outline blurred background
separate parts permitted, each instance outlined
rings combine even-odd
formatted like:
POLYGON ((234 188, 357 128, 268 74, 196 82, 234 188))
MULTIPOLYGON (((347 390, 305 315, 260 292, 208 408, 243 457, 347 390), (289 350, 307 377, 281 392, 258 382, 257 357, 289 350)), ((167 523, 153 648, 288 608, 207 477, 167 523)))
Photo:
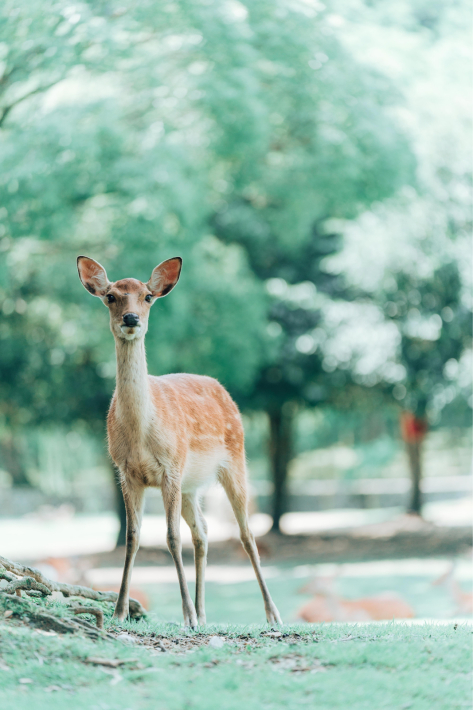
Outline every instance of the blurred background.
MULTIPOLYGON (((156 264, 179 253, 185 262, 179 288, 153 308, 146 344, 151 374, 185 371, 215 376, 230 390, 244 416, 252 493, 252 521, 273 595, 285 619, 444 618, 471 616, 471 157, 471 7, 462 0, 258 0, 187 0, 159 2, 3 0, 0 21, 0 555, 42 566, 49 576, 109 589, 118 587, 124 555, 124 506, 105 447, 105 419, 116 376, 114 345, 103 304, 87 295, 76 274, 76 255, 87 254, 105 265, 111 281, 130 276, 147 281, 156 264)), ((244 622, 262 620, 261 598, 251 569, 239 547, 233 516, 219 488, 204 497, 210 531, 208 621, 244 622)), ((172 560, 166 551, 164 518, 159 491, 149 490, 133 593, 165 620, 180 619, 180 602, 172 560)), ((188 577, 193 575, 189 532, 182 528, 188 577)))

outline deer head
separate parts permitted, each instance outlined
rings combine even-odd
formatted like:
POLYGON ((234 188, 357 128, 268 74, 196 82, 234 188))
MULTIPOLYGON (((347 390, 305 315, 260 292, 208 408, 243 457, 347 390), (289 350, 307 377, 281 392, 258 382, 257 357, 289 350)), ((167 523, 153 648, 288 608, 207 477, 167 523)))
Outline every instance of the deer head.
POLYGON ((136 279, 130 278, 124 279, 114 282, 109 282, 105 269, 95 260, 85 256, 78 256, 77 261, 79 277, 85 288, 94 296, 100 298, 109 311, 110 315, 110 327, 115 338, 130 341, 143 338, 147 331, 150 308, 157 299, 166 296, 174 287, 179 279, 183 259, 177 257, 166 260, 157 266, 153 271, 149 280, 146 284, 136 279))

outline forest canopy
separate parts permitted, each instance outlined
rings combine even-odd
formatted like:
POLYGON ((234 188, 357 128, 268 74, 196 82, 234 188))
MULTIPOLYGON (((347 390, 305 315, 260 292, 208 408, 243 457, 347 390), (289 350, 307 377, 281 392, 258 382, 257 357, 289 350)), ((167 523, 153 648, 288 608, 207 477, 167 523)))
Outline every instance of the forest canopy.
POLYGON ((5 442, 28 428, 82 420, 100 437, 114 382, 114 349, 103 305, 85 294, 76 275, 76 255, 85 253, 104 264, 112 280, 130 276, 146 281, 156 264, 179 253, 185 262, 179 287, 155 309, 147 339, 149 372, 188 371, 216 376, 231 391, 244 411, 265 411, 271 421, 273 474, 283 487, 292 450, 292 420, 302 408, 328 406, 342 409, 361 407, 370 397, 440 425, 445 410, 464 422, 470 413, 468 362, 471 333, 471 294, 468 269, 471 189, 468 89, 469 57, 465 3, 330 1, 262 0, 257 2, 183 0, 167 3, 148 0, 127 8, 118 2, 5 0, 0 11, 0 300, 3 318, 0 334, 0 425, 5 442))

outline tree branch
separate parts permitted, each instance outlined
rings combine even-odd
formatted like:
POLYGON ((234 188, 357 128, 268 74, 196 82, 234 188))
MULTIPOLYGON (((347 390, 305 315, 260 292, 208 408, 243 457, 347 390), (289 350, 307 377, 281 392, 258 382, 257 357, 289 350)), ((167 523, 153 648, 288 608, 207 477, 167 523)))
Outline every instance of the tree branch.
MULTIPOLYGON (((20 577, 28 577, 42 585, 50 592, 60 592, 66 597, 77 596, 96 601, 116 602, 118 598, 118 594, 112 591, 104 592, 94 590, 90 588, 76 585, 72 585, 61 582, 56 582, 48 579, 37 569, 20 565, 0 556, 0 565, 1 576, 5 576, 1 566, 8 572, 20 577)), ((140 618, 146 615, 146 612, 138 600, 130 599, 130 616, 133 618, 140 618)), ((30 587, 30 589, 37 589, 37 587, 30 587)))
POLYGON ((36 94, 41 92, 46 91, 60 81, 60 79, 58 79, 45 86, 41 86, 29 92, 15 101, 9 105, 0 110, 0 129, 12 109, 25 100, 30 97, 36 94))

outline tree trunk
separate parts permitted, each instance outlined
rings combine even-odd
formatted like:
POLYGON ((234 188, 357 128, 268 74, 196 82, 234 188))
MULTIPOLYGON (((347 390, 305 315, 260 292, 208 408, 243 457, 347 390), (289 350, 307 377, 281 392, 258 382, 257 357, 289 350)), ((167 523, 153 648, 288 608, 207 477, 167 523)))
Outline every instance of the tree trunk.
POLYGON ((422 440, 421 440, 406 443, 409 461, 409 465, 411 478, 411 487, 410 502, 408 512, 420 515, 421 513, 422 501, 420 485, 422 474, 422 467, 421 454, 422 440))
POLYGON ((1 440, 1 457, 5 470, 11 475, 13 486, 26 486, 31 487, 31 483, 27 477, 20 445, 18 437, 14 433, 9 433, 1 440))
POLYGON ((408 512, 420 515, 421 513, 422 502, 420 485, 422 476, 422 445, 428 430, 426 418, 409 411, 405 411, 401 413, 400 422, 402 438, 405 442, 408 456, 411 480, 411 497, 408 512))
POLYGON ((116 543, 116 547, 126 546, 126 511, 121 486, 116 473, 114 477, 116 496, 116 511, 120 525, 116 543))
POLYGON ((287 488, 288 466, 291 459, 292 449, 292 408, 289 402, 281 407, 268 412, 270 423, 270 432, 269 451, 272 477, 274 485, 274 490, 272 511, 273 519, 272 530, 280 533, 280 521, 283 514, 287 509, 287 488))

